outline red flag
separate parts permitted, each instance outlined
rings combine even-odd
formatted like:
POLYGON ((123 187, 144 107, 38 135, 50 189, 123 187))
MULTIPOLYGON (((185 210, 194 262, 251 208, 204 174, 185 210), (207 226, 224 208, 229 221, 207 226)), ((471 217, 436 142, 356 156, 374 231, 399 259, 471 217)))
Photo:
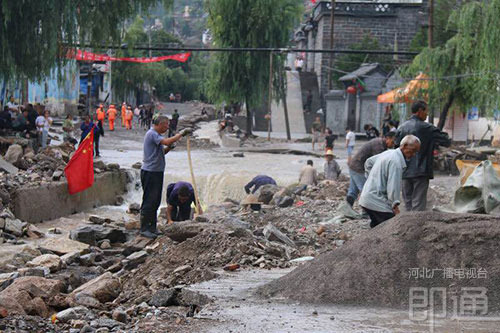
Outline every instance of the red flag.
POLYGON ((68 190, 71 195, 82 191, 92 186, 94 182, 93 153, 94 127, 81 143, 64 170, 68 184, 68 190))
POLYGON ((316 0, 311 0, 311 1, 314 5, 316 2, 316 0))
POLYGON ((186 62, 192 54, 189 52, 170 55, 148 58, 126 57, 112 57, 105 54, 97 54, 90 52, 79 50, 69 50, 66 56, 68 59, 72 59, 90 61, 119 61, 139 63, 148 63, 159 62, 168 60, 172 60, 180 62, 186 62))

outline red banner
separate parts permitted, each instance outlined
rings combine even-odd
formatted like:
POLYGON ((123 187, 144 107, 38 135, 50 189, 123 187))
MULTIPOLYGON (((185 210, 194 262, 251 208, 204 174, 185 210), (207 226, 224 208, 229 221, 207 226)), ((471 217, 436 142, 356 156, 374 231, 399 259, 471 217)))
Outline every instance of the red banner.
POLYGON ((67 59, 73 59, 87 61, 118 61, 140 63, 151 63, 164 61, 168 60, 172 60, 180 62, 186 62, 189 58, 191 54, 190 52, 182 53, 171 55, 155 57, 148 58, 144 57, 139 58, 121 57, 115 57, 109 56, 105 54, 97 54, 85 51, 77 50, 70 50, 67 54, 67 59))

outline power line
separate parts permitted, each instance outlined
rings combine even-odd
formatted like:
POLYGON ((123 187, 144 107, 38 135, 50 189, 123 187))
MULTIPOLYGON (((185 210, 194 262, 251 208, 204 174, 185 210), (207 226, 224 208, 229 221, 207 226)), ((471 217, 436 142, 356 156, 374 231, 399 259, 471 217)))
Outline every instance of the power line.
POLYGON ((211 48, 189 47, 173 47, 135 46, 130 48, 126 45, 118 46, 96 45, 84 44, 86 45, 76 44, 64 44, 65 46, 70 47, 96 48, 105 49, 141 50, 146 51, 180 51, 203 52, 262 52, 285 53, 322 53, 353 54, 395 55, 410 56, 415 56, 419 54, 418 52, 402 51, 378 50, 356 50, 334 49, 306 49, 284 48, 211 48))

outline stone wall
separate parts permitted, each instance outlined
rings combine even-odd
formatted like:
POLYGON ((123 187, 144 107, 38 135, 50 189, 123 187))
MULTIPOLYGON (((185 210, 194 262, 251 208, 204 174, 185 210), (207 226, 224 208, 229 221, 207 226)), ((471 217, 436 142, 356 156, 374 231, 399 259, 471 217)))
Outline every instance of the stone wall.
POLYGON ((59 218, 100 206, 115 204, 117 197, 125 193, 128 179, 125 171, 117 170, 96 175, 94 185, 83 192, 72 195, 68 194, 67 181, 49 183, 40 186, 19 188, 14 194, 12 199, 13 203, 13 212, 16 217, 24 221, 34 223, 59 218))

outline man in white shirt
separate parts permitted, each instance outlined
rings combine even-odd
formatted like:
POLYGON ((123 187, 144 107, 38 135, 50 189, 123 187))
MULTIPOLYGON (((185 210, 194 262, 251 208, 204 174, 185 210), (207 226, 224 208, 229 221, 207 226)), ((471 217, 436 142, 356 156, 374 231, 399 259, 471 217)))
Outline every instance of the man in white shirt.
POLYGON ((10 96, 10 99, 8 103, 7 102, 7 106, 11 115, 11 119, 14 120, 17 118, 18 114, 19 108, 18 104, 15 103, 15 100, 13 96, 10 96))
POLYGON ((39 144, 40 144, 43 149, 47 146, 48 134, 49 129, 53 121, 51 117, 49 115, 49 111, 45 109, 44 115, 41 115, 36 118, 36 122, 35 123, 37 128, 39 144))
POLYGON ((356 138, 355 134, 350 128, 346 128, 346 146, 348 158, 348 163, 350 163, 351 158, 353 154, 355 143, 356 138))
POLYGON ((400 148, 386 151, 380 154, 373 156, 366 160, 365 165, 365 171, 369 174, 362 191, 359 202, 360 206, 365 210, 370 217, 371 221, 370 226, 373 228, 379 224, 399 214, 400 195, 401 191, 403 171, 407 166, 406 162, 416 155, 420 148, 420 141, 416 136, 410 135, 406 135, 401 142, 400 148))

